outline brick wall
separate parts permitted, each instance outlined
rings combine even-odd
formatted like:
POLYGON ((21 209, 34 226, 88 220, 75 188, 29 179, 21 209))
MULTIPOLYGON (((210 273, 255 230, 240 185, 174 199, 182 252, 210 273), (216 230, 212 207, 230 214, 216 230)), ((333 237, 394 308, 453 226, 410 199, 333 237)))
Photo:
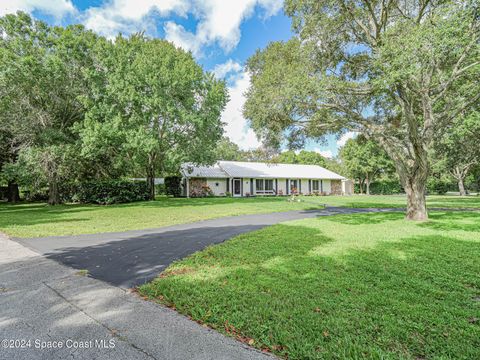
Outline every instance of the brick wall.
POLYGON ((341 180, 331 180, 331 194, 334 195, 342 195, 342 189, 341 180))
POLYGON ((192 178, 194 179, 189 179, 190 183, 189 182, 189 187, 190 195, 197 193, 197 194, 202 192, 203 187, 207 186, 207 179, 205 178, 192 178))

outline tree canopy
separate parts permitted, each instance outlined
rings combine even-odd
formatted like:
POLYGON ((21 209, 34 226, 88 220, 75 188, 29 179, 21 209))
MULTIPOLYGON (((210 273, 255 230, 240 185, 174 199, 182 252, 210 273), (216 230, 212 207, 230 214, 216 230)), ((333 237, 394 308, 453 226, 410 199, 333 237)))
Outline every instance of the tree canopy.
POLYGON ((116 164, 122 166, 122 159, 130 161, 145 172, 153 195, 155 174, 174 171, 184 161, 200 164, 209 164, 215 160, 215 151, 217 143, 221 138, 223 131, 220 115, 227 101, 227 94, 224 82, 216 80, 212 74, 204 72, 190 54, 163 40, 147 38, 139 33, 127 39, 119 36, 114 43, 105 48, 99 61, 101 69, 100 75, 96 69, 92 75, 92 95, 87 102, 89 110, 80 131, 84 154, 96 157, 99 152, 107 151, 112 154, 116 164), (93 81, 98 77, 102 81, 93 81))
POLYGON ((349 139, 346 143, 340 150, 340 158, 344 167, 348 171, 347 175, 354 179, 359 179, 360 192, 362 192, 364 183, 366 187, 366 194, 370 195, 370 185, 378 175, 391 173, 393 169, 393 163, 388 157, 384 150, 379 147, 374 141, 365 139, 363 136, 359 136, 353 139, 349 139))
POLYGON ((377 142, 395 163, 396 170, 407 195, 407 219, 426 220, 425 187, 430 165, 428 155, 435 137, 442 135, 457 116, 473 105, 480 97, 480 27, 478 1, 431 0, 409 1, 387 0, 342 1, 326 0, 286 0, 285 11, 292 19, 296 36, 287 42, 273 42, 250 58, 247 67, 251 74, 251 85, 244 108, 244 115, 251 120, 252 126, 265 142, 279 146, 285 138, 295 147, 301 147, 307 138, 321 139, 325 134, 355 131, 377 142))
POLYGON ((449 125, 444 135, 435 139, 435 144, 433 154, 433 161, 436 162, 436 166, 442 168, 456 180, 458 185, 460 195, 465 195, 466 193, 464 182, 471 169, 476 165, 480 164, 480 112, 475 110, 458 116, 453 123, 449 125))
POLYGON ((147 176, 152 199, 154 195, 154 177, 178 170, 181 162, 188 161, 200 164, 209 164, 215 160, 214 151, 223 131, 220 115, 228 98, 225 82, 214 79, 213 74, 204 71, 191 54, 163 40, 149 38, 142 34, 135 34, 127 38, 119 36, 113 42, 84 29, 82 25, 51 26, 20 12, 15 15, 0 16, 0 136, 9 142, 1 145, 0 168, 10 184, 18 181, 26 168, 49 186, 49 204, 60 203, 59 183, 76 179, 84 180, 101 177, 116 178, 123 176, 142 175, 147 176))

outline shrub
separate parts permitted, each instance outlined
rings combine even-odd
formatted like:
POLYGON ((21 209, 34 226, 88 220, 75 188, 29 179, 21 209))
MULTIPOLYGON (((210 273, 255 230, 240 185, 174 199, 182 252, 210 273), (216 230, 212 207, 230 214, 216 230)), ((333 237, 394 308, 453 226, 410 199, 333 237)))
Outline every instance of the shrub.
POLYGON ((8 187, 4 186, 1 186, 0 189, 0 200, 6 200, 8 196, 8 187))
POLYGON ((165 191, 166 195, 171 195, 175 197, 180 197, 180 196, 182 192, 181 182, 182 178, 179 176, 167 176, 169 177, 165 177, 165 191))
POLYGON ((144 201, 149 199, 149 192, 146 182, 142 181, 116 180, 102 180, 100 181, 89 181, 70 186, 67 191, 62 191, 62 197, 67 200, 85 203, 103 204, 104 205, 118 203, 125 203, 139 201, 144 201))
POLYGON ((444 195, 449 189, 450 188, 450 184, 449 182, 444 180, 445 179, 441 179, 431 176, 433 177, 428 178, 427 183, 427 191, 428 193, 432 193, 440 195, 444 195))
POLYGON ((200 189, 198 188, 194 188, 190 190, 190 197, 210 197, 214 196, 213 192, 209 186, 207 185, 202 185, 200 189))
POLYGON ((41 202, 48 201, 49 195, 48 193, 48 189, 36 189, 32 190, 28 190, 22 192, 24 196, 26 201, 33 202, 41 202))
POLYGON ((375 195, 389 195, 405 193, 399 181, 395 180, 379 180, 381 181, 376 181, 370 184, 370 194, 375 195))
POLYGON ((165 188, 165 184, 156 184, 155 187, 155 191, 157 195, 165 195, 166 193, 165 188))

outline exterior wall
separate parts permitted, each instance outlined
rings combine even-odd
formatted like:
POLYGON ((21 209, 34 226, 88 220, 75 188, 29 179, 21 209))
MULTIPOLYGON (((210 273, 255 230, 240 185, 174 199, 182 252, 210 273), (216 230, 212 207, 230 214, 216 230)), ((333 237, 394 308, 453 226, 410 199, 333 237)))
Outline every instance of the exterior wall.
MULTIPOLYGON (((189 178, 189 194, 201 192, 203 186, 208 186, 212 191, 215 196, 224 196, 227 191, 227 183, 228 179, 222 178, 189 178)), ((349 195, 353 193, 352 189, 353 183, 349 180, 345 181, 337 180, 323 180, 323 193, 328 194, 343 195, 341 194, 349 195)), ((254 178, 252 182, 250 178, 242 178, 242 196, 247 196, 247 192, 251 196, 256 196, 256 183, 254 178), (253 189, 253 193, 251 190, 251 182, 253 189)), ((287 192, 286 179, 284 178, 273 179, 273 186, 278 196, 280 191, 284 196, 290 193, 290 191, 287 192), (277 183, 277 189, 275 186, 277 183)), ((313 192, 313 188, 309 188, 309 179, 302 179, 301 190, 302 194, 308 194, 313 192)), ((232 179, 230 179, 230 187, 229 192, 233 194, 233 188, 231 183, 232 179)), ((186 188, 185 191, 186 196, 186 188)))
POLYGON ((334 195, 342 195, 342 185, 341 180, 331 180, 331 194, 334 195))
POLYGON ((323 192, 327 194, 330 194, 331 192, 331 180, 323 180, 323 192))
POLYGON ((344 180, 346 181, 342 181, 342 194, 345 195, 352 195, 354 192, 354 184, 352 180, 344 180))
POLYGON ((247 196, 247 193, 249 193, 251 197, 252 195, 250 187, 250 178, 243 178, 243 191, 242 196, 247 196))
POLYGON ((224 178, 212 179, 214 178, 210 178, 208 179, 207 180, 207 184, 213 192, 215 196, 225 196, 226 191, 226 179, 224 178))

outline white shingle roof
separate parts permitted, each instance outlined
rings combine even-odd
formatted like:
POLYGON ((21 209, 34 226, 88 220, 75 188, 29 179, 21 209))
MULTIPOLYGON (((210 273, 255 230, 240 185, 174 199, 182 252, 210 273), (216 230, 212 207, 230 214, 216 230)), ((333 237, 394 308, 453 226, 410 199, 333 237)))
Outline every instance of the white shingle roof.
MULTIPOLYGON (((212 166, 205 166, 197 167, 190 165, 188 173, 182 171, 185 176, 192 177, 222 178, 229 177, 262 178, 285 178, 308 179, 335 179, 342 180, 346 178, 320 166, 314 165, 286 164, 280 164, 252 162, 220 161, 212 166)), ((184 169, 189 165, 185 165, 181 167, 184 169)))

